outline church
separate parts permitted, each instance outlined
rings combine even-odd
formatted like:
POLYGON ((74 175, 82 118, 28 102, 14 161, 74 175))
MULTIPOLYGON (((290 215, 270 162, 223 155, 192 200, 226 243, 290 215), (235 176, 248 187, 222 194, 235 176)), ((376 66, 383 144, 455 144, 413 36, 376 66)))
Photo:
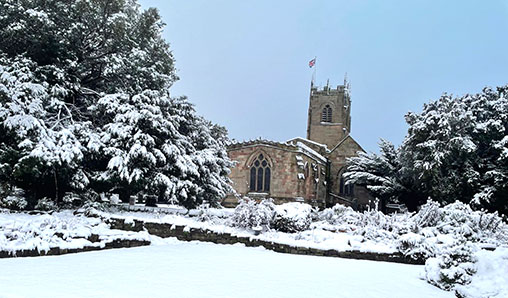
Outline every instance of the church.
POLYGON ((311 85, 308 113, 307 138, 296 137, 285 142, 278 142, 260 139, 230 144, 227 149, 229 157, 237 163, 231 170, 230 178, 237 193, 228 195, 221 203, 225 206, 235 206, 240 198, 245 196, 255 199, 272 198, 276 204, 288 202, 304 202, 320 208, 332 206, 338 203, 348 205, 356 209, 362 209, 372 198, 364 187, 344 183, 342 175, 345 169, 347 158, 357 156, 358 152, 364 151, 350 134, 351 128, 351 103, 349 83, 345 80, 343 85, 338 85, 335 89, 328 86, 318 87, 311 85))

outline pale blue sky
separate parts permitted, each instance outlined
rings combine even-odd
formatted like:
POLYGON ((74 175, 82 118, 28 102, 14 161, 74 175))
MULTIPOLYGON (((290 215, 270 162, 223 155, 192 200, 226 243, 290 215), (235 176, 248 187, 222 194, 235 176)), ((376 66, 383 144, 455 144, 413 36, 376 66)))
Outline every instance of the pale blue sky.
POLYGON ((173 51, 180 80, 172 88, 173 95, 187 95, 200 114, 228 128, 231 138, 239 140, 261 137, 281 141, 298 136, 305 137, 309 90, 312 73, 307 62, 317 55, 317 84, 324 85, 329 77, 332 86, 342 83, 347 71, 352 87, 352 136, 368 151, 377 151, 378 138, 384 138, 398 145, 408 130, 403 117, 409 111, 420 111, 423 103, 436 99, 444 92, 460 95, 480 91, 485 86, 496 86, 508 84, 508 2, 498 0, 482 1, 238 1, 183 0, 179 1, 140 0, 143 7, 157 7, 167 25, 164 34, 173 51))

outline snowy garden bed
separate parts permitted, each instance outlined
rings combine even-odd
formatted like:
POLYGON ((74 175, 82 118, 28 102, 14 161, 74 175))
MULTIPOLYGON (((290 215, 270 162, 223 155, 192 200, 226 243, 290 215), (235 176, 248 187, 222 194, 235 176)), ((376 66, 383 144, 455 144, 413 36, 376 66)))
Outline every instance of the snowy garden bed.
POLYGON ((134 232, 110 229, 108 225, 98 218, 88 217, 83 214, 75 214, 70 210, 52 213, 33 214, 10 212, 0 209, 0 251, 2 256, 30 256, 50 254, 60 254, 68 252, 74 252, 107 248, 118 246, 118 241, 123 241, 130 246, 150 243, 150 236, 145 232, 134 232))
POLYGON ((445 290, 455 290, 457 294, 466 297, 483 297, 481 293, 490 293, 498 287, 503 295, 508 295, 508 291, 496 284, 508 283, 508 266, 494 264, 507 264, 508 238, 508 227, 505 220, 496 214, 482 211, 473 211, 468 205, 458 202, 442 207, 431 201, 422 207, 419 212, 386 215, 375 210, 360 213, 339 205, 322 211, 312 210, 307 204, 293 203, 276 206, 267 201, 258 204, 252 201, 244 201, 235 210, 221 209, 206 209, 194 210, 185 215, 181 212, 175 214, 131 212, 109 213, 100 212, 100 216, 120 218, 132 224, 136 221, 184 226, 188 229, 199 229, 262 241, 282 244, 296 247, 343 252, 355 252, 400 255, 419 261, 426 262, 425 273, 421 276, 432 284, 445 290), (501 277, 494 279, 485 277, 486 267, 501 277))
POLYGON ((172 206, 165 208, 137 208, 133 211, 124 206, 103 211, 88 209, 79 212, 65 211, 30 215, 26 213, 0 212, 0 251, 13 255, 21 251, 37 250, 42 256, 55 248, 66 250, 115 247, 110 244, 119 240, 137 240, 148 244, 157 237, 147 233, 156 229, 163 230, 158 236, 192 240, 212 241, 218 243, 243 243, 249 246, 261 246, 278 251, 292 253, 351 257, 377 260, 402 261, 412 259, 416 263, 427 263, 421 277, 434 285, 445 290, 453 290, 464 297, 482 297, 508 294, 508 289, 503 284, 508 284, 508 227, 503 218, 495 214, 471 210, 469 206, 459 202, 443 207, 432 201, 423 206, 419 212, 386 215, 373 209, 362 213, 340 205, 320 211, 300 203, 291 203, 276 206, 269 201, 257 202, 246 200, 235 209, 200 208, 192 211, 172 206), (193 231, 197 231, 194 237, 186 237, 193 231), (121 221, 120 227, 115 221, 121 221), (376 256, 388 256, 383 259, 376 256))

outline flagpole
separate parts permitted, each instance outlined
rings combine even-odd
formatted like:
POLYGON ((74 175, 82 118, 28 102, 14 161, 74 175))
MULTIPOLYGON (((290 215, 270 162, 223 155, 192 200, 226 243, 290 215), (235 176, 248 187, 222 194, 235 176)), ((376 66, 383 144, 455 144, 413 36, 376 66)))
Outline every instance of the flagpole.
POLYGON ((312 92, 313 90, 316 73, 316 60, 317 56, 315 56, 315 58, 309 62, 309 66, 314 68, 311 80, 310 88, 309 101, 308 117, 307 134, 307 139, 310 139, 310 131, 311 117, 312 115, 311 110, 311 106, 312 92), (313 64, 311 65, 310 63, 312 62, 313 64))
POLYGON ((314 68, 312 78, 312 85, 314 85, 316 77, 317 63, 317 56, 315 56, 314 61, 315 61, 313 67, 314 68))

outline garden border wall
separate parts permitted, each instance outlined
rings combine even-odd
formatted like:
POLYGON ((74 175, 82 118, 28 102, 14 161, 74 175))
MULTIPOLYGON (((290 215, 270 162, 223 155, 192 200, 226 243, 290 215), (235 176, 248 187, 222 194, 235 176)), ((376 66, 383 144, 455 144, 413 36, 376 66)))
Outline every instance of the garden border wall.
MULTIPOLYGON (((67 254, 83 252, 91 251, 95 251, 108 249, 119 248, 126 248, 133 247, 146 246, 151 244, 151 242, 146 240, 122 239, 117 239, 106 243, 103 247, 99 246, 87 246, 80 248, 69 248, 71 249, 64 248, 54 247, 47 251, 40 251, 37 249, 24 250, 10 251, 0 251, 0 258, 32 257, 43 256, 50 256, 67 254)), ((92 235, 91 237, 98 236, 96 235, 92 235)))
POLYGON ((137 232, 145 230, 150 234, 164 238, 171 237, 175 237, 179 240, 186 241, 201 241, 210 242, 218 244, 232 244, 241 243, 248 247, 256 247, 261 246, 265 248, 276 252, 303 255, 338 257, 342 258, 368 260, 423 265, 426 261, 423 259, 415 259, 405 256, 400 253, 379 253, 355 251, 340 251, 332 249, 327 250, 312 248, 295 246, 252 238, 232 235, 228 233, 220 233, 209 230, 198 228, 194 228, 166 223, 147 222, 138 220, 134 220, 134 222, 125 223, 125 219, 111 218, 107 220, 113 229, 117 229, 137 232))
MULTIPOLYGON (((126 223, 124 219, 116 218, 109 218, 105 220, 113 229, 138 232, 145 230, 152 235, 164 238, 173 237, 183 241, 199 241, 210 242, 218 244, 232 244, 241 243, 248 247, 257 247, 261 246, 266 249, 281 253, 316 256, 338 257, 342 258, 390 262, 421 265, 425 264, 425 259, 415 259, 405 256, 400 253, 379 253, 355 251, 340 251, 332 249, 327 250, 312 248, 295 246, 252 238, 232 235, 228 233, 220 233, 209 230, 165 223, 146 222, 138 220, 126 223)), ((86 246, 82 248, 65 249, 57 247, 52 248, 47 251, 38 251, 37 249, 25 250, 19 250, 14 252, 6 251, 0 251, 0 258, 27 257, 61 255, 66 254, 117 248, 126 248, 150 245, 150 241, 142 240, 116 239, 107 243, 103 246, 86 246)))

